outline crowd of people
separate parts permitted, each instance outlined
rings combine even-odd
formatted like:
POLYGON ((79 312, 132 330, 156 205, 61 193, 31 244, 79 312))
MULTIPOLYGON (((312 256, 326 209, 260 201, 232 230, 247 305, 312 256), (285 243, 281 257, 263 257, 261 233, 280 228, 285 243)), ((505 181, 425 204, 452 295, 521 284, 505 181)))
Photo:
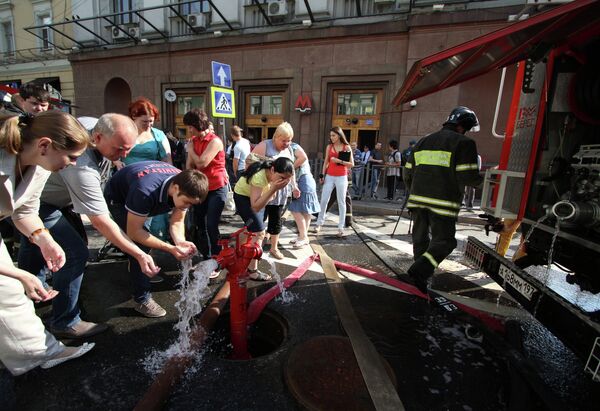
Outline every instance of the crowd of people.
MULTIPOLYGON (((412 190, 407 205, 415 215, 415 263, 409 272, 420 288, 453 246, 451 223, 438 216, 455 213, 455 189, 434 190, 426 179, 438 158, 431 157, 431 135, 400 153, 397 140, 390 141, 387 158, 378 142, 372 150, 349 143, 341 127, 331 127, 318 182, 323 185, 320 199, 306 152, 294 140, 293 125, 283 121, 272 137, 252 147, 239 126, 230 127, 231 146, 225 146, 203 109, 193 108, 182 117, 189 134, 181 169, 173 166, 169 137, 153 126, 160 116, 157 107, 145 97, 131 102, 128 116, 109 112, 97 118, 77 118, 60 111, 48 110, 48 94, 43 88, 27 85, 20 90, 21 99, 8 106, 0 118, 0 217, 2 221, 0 281, 0 361, 16 376, 36 367, 49 368, 85 354, 95 346, 91 342, 68 348, 56 338, 84 340, 106 330, 108 325, 82 320, 78 299, 89 250, 81 215, 85 215, 97 231, 128 256, 133 308, 141 315, 154 319, 167 313, 152 297, 151 286, 160 271, 149 251, 159 249, 182 261, 196 255, 205 260, 220 254, 219 225, 228 196, 232 196, 237 214, 257 243, 270 242, 269 257, 283 260, 279 241, 286 209, 293 215, 298 234, 289 244, 295 248, 308 247, 311 218, 317 216, 313 232, 320 233, 334 191, 338 209, 337 237, 345 236, 349 175, 356 195, 362 196, 366 187, 374 197, 383 171, 387 170, 387 198, 392 199, 402 180, 402 167, 407 168, 406 183, 428 186, 426 191, 412 190), (14 227, 20 234, 18 268, 14 265, 5 242, 14 227), (52 314, 45 324, 36 316, 33 302, 52 301, 52 314), (442 198, 433 200, 428 190, 442 198), (429 230, 434 238, 429 243, 429 230), (367 168, 372 175, 365 178, 367 168)), ((473 161, 474 146, 469 138, 456 138, 471 128, 449 120, 442 131, 443 141, 465 161, 457 165, 453 178, 463 184, 476 184, 473 161)), ((248 266, 248 277, 256 281, 268 281, 272 276, 260 270, 256 259, 248 266)), ((211 274, 211 279, 220 275, 218 270, 211 274)))

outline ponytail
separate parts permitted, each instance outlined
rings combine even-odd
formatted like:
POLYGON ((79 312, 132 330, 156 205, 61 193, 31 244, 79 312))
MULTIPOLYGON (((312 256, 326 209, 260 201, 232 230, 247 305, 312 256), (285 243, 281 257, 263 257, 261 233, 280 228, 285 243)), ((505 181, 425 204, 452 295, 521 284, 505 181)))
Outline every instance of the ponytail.
POLYGON ((248 185, 252 178, 252 177, 262 169, 270 169, 273 165, 273 160, 270 159, 266 160, 254 162, 241 174, 241 177, 245 177, 248 185))
POLYGON ((19 126, 19 116, 10 116, 4 115, 0 117, 0 148, 1 148, 13 155, 18 154, 22 148, 22 141, 21 130, 19 126))
POLYGON ((83 126, 71 115, 60 111, 54 110, 40 113, 35 116, 25 113, 18 116, 0 116, 0 147, 12 154, 15 155, 22 151, 25 147, 41 137, 47 137, 52 141, 52 145, 55 149, 69 151, 87 147, 90 143, 90 139, 89 135, 83 126))

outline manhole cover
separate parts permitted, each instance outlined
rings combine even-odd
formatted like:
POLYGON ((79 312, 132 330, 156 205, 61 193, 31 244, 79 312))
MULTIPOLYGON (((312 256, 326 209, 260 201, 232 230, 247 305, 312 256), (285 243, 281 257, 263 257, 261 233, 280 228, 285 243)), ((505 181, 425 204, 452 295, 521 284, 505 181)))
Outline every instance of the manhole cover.
MULTIPOLYGON (((357 362, 349 339, 341 336, 319 336, 305 342, 294 349, 288 359, 284 372, 287 384, 294 397, 305 407, 311 410, 373 410, 374 407, 357 362)), ((385 359, 381 358, 392 383, 396 386, 395 377, 391 368, 385 359)))

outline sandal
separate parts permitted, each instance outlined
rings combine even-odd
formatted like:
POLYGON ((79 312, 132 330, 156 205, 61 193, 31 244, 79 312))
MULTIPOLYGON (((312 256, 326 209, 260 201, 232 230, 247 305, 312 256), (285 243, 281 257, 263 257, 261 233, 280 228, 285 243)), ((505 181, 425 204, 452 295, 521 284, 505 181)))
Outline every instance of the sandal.
POLYGON ((292 241, 291 239, 289 243, 293 245, 294 244, 295 244, 299 241, 298 237, 293 238, 292 241))
POLYGON ((271 275, 258 270, 256 270, 248 269, 247 271, 249 275, 249 279, 253 280, 254 281, 269 281, 273 278, 272 277, 271 275))
POLYGON ((340 229, 340 231, 339 229, 336 235, 339 238, 343 238, 344 236, 344 231, 340 229))
POLYGON ((321 231, 321 227, 320 225, 316 225, 313 229, 313 231, 312 229, 313 233, 317 234, 321 231))
POLYGON ((284 259, 284 255, 277 249, 271 249, 269 252, 270 256, 274 258, 279 260, 284 259))
POLYGON ((220 273, 220 271, 218 270, 214 270, 216 271, 211 272, 209 276, 209 279, 214 279, 219 277, 220 273))

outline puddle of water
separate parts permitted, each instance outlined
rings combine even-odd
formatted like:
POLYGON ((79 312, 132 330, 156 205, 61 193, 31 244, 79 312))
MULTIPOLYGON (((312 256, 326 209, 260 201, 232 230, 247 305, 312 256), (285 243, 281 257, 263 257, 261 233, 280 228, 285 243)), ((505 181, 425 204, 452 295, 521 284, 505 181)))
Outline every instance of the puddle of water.
POLYGON ((192 352, 191 347, 190 335, 195 326, 195 318, 202 312, 203 302, 209 295, 208 286, 210 273, 217 268, 217 263, 213 258, 199 263, 192 272, 192 260, 188 259, 182 262, 181 280, 178 284, 180 299, 175 305, 179 315, 179 320, 173 327, 178 333, 177 339, 165 351, 153 350, 143 361, 144 370, 153 376, 159 372, 166 361, 175 357, 193 357, 192 365, 187 369, 186 374, 194 373, 199 367, 204 351, 192 352))

